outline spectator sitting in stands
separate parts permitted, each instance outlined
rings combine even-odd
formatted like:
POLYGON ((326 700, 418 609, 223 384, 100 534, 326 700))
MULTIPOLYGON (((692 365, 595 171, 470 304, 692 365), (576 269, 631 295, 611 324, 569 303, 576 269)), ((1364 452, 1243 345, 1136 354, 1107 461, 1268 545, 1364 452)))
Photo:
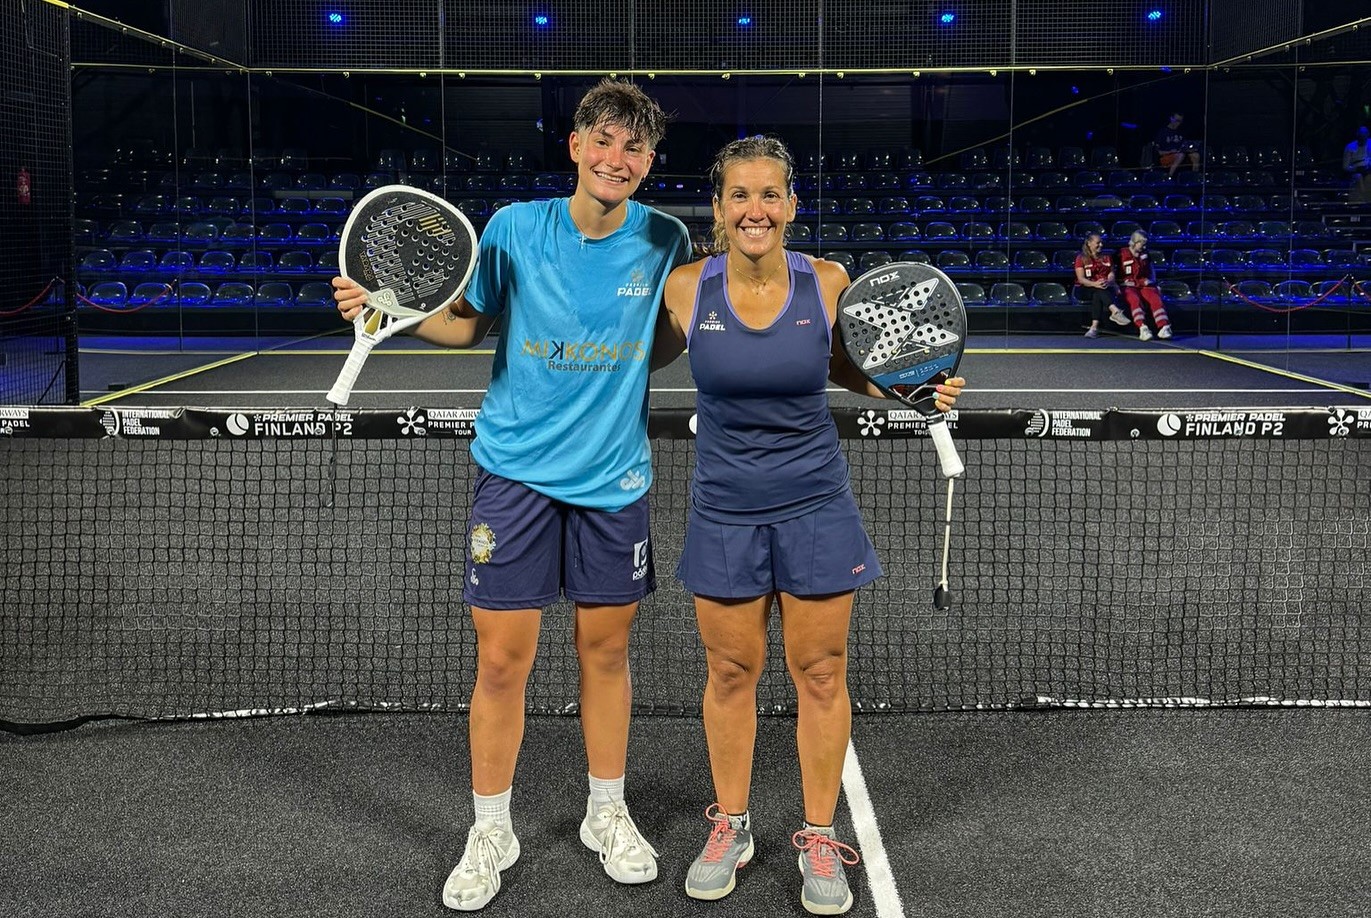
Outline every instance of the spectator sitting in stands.
POLYGON ((1200 158, 1197 146, 1194 142, 1187 141, 1181 130, 1183 117, 1179 112, 1170 114, 1168 124, 1159 130, 1155 142, 1155 149, 1161 165, 1169 170, 1167 175, 1172 178, 1184 159, 1188 159, 1193 170, 1199 171, 1200 158))
POLYGON ((1343 158, 1343 169, 1352 179, 1350 199, 1353 203, 1366 203, 1371 196, 1371 182, 1367 179, 1371 171, 1371 129, 1364 125, 1358 131, 1357 138, 1345 147, 1343 158))
POLYGON ((1114 294, 1116 287, 1113 267, 1108 255, 1103 252, 1101 234, 1089 233, 1084 238, 1081 251, 1074 260, 1075 284, 1088 292, 1091 322, 1085 334, 1086 338, 1097 338, 1099 334, 1099 320, 1107 314, 1110 320, 1119 325, 1128 326, 1128 320, 1116 304, 1114 294))
POLYGON ((1159 293, 1147 249, 1148 235, 1141 230, 1136 230, 1130 237, 1128 245, 1119 251, 1119 270, 1122 277, 1122 289, 1124 300, 1130 311, 1141 340, 1150 340, 1152 333, 1146 324, 1143 301, 1149 306, 1157 329, 1156 334, 1158 338, 1167 339, 1172 337, 1170 322, 1159 293))

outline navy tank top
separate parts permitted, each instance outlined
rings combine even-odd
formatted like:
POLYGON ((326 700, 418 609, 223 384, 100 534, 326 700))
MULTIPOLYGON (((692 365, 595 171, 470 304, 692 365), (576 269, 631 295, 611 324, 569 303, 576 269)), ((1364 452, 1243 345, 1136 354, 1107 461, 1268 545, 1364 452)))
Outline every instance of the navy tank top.
POLYGON ((848 473, 826 391, 833 336, 817 277, 808 258, 786 250, 790 287, 788 298, 775 320, 765 329, 748 328, 736 314, 728 297, 726 254, 710 257, 703 268, 687 337, 689 361, 697 390, 696 464, 692 482, 692 506, 704 519, 731 524, 764 525, 794 518, 816 508, 849 489, 848 473))

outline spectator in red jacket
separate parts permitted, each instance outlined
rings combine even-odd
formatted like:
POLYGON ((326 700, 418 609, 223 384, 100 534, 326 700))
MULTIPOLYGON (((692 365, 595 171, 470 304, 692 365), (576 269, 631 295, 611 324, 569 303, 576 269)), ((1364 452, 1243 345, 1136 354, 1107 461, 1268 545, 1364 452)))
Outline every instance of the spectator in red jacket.
POLYGON ((1089 301, 1091 323, 1085 334, 1086 338, 1097 338, 1099 334, 1099 321, 1107 315, 1109 319, 1119 325, 1127 325, 1128 321, 1115 302, 1116 285, 1113 266, 1108 255, 1103 251, 1102 236, 1098 233, 1089 233, 1084 238, 1082 248, 1074 262, 1075 282, 1089 301))
POLYGON ((1172 329, 1158 289, 1150 258, 1147 251, 1148 235, 1140 229, 1130 235, 1129 245, 1120 250, 1118 255, 1123 295, 1141 340, 1151 340, 1152 333, 1147 324, 1143 307, 1144 301, 1150 309, 1158 338, 1167 339, 1172 338, 1172 329))

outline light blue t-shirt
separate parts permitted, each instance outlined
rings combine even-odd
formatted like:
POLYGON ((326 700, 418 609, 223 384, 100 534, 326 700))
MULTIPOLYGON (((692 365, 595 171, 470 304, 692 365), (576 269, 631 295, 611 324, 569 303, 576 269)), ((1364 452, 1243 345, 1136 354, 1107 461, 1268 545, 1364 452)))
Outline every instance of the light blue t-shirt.
POLYGON ((670 270, 690 257, 689 233, 678 219, 631 200, 622 226, 603 239, 584 238, 570 216, 569 198, 507 205, 492 216, 480 239, 478 266, 464 295, 472 308, 485 315, 504 313, 505 321, 496 346, 491 383, 476 420, 472 456, 486 470, 569 504, 613 512, 645 495, 652 479, 650 446, 646 434, 650 351, 663 287, 670 270))

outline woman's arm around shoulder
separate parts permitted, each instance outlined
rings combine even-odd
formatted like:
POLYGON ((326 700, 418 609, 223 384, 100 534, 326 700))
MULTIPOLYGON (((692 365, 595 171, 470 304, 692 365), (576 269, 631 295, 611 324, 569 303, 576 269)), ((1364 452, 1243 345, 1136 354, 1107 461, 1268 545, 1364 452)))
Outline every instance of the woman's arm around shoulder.
POLYGON ((672 363, 685 349, 687 342, 686 330, 691 322, 696 293, 704 262, 700 260, 679 266, 670 273, 665 284, 662 302, 658 314, 651 357, 651 369, 655 371, 672 363))

